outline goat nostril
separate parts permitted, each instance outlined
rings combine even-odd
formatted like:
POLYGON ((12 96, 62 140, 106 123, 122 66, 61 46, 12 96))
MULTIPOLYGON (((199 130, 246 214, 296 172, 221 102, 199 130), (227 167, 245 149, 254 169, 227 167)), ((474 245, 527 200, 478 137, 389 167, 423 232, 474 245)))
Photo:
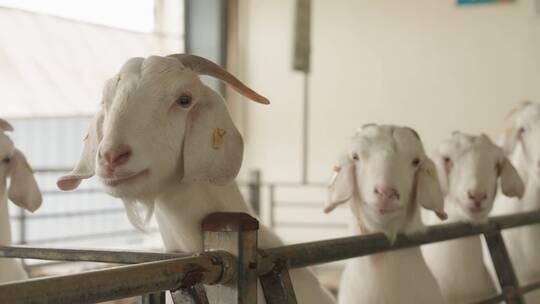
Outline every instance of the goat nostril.
POLYGON ((478 205, 482 202, 487 198, 487 194, 483 192, 479 192, 467 191, 468 197, 478 205))
POLYGON ((102 157, 109 166, 118 166, 127 162, 130 158, 132 154, 132 151, 130 147, 126 145, 123 145, 116 149, 114 149, 107 151, 103 153, 99 152, 99 157, 102 157))
POLYGON ((374 192, 376 195, 386 199, 398 199, 401 197, 400 196, 397 190, 393 188, 384 186, 377 186, 374 188, 374 192))
POLYGON ((113 161, 116 163, 124 162, 128 160, 129 159, 131 155, 131 151, 127 151, 117 156, 117 158, 113 161))

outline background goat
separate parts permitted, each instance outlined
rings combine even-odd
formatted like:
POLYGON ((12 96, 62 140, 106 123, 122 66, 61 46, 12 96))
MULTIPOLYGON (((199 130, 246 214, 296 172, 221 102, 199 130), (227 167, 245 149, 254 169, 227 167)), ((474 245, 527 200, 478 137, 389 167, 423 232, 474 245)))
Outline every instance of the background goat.
MULTIPOLYGON (((519 175, 504 154, 501 148, 497 146, 485 135, 473 136, 454 131, 451 137, 442 142, 438 147, 432 158, 436 165, 439 178, 445 197, 445 209, 451 221, 469 221, 475 223, 481 223, 486 221, 492 209, 500 178, 502 192, 506 195, 512 197, 519 197, 523 195, 524 187, 519 175)), ((484 255, 480 235, 469 237, 423 246, 423 252, 427 262, 438 282, 444 298, 447 303, 473 303, 497 294, 496 284, 492 280, 484 263, 484 255)), ((431 223, 439 222, 432 217, 431 223)))
MULTIPOLYGON (((446 215, 443 209, 443 199, 433 163, 425 154, 420 138, 414 130, 405 127, 366 125, 356 133, 347 151, 343 154, 334 170, 335 174, 329 188, 329 203, 324 212, 330 212, 340 204, 348 202, 359 233, 363 234, 383 232, 392 242, 398 233, 413 233, 425 229, 420 217, 420 206, 433 211, 444 219, 446 215)), ((349 260, 342 276, 339 298, 340 304, 365 303, 442 303, 442 297, 436 281, 426 264, 419 247, 414 247, 349 260)))
MULTIPOLYGON (((14 203, 23 208, 32 212, 40 207, 42 200, 41 194, 30 167, 21 151, 15 148, 13 143, 9 137, 4 132, 13 130, 12 126, 6 121, 0 118, 0 245, 7 245, 11 244, 11 232, 8 205, 8 198, 14 203)), ((28 277, 19 260, 0 258, 0 283, 24 279, 28 277)))
MULTIPOLYGON (((500 142, 502 148, 517 170, 525 185, 525 191, 523 197, 519 203, 514 202, 520 199, 500 195, 497 197, 494 208, 494 214, 504 214, 531 211, 540 209, 540 104, 531 102, 524 102, 510 112, 505 122, 505 130, 500 142)), ((522 285, 540 281, 540 225, 531 225, 529 226, 503 231, 503 236, 520 284, 522 285)), ((525 295, 528 303, 540 303, 540 290, 525 295)))

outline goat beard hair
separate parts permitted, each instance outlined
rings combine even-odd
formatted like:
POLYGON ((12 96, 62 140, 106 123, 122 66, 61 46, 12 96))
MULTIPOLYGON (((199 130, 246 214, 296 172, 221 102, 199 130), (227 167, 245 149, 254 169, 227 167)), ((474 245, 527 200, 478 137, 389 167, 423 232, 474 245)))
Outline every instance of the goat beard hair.
POLYGON ((132 225, 139 230, 143 232, 148 232, 148 225, 154 213, 155 207, 155 203, 153 200, 149 201, 142 201, 123 199, 123 203, 129 220, 132 225))

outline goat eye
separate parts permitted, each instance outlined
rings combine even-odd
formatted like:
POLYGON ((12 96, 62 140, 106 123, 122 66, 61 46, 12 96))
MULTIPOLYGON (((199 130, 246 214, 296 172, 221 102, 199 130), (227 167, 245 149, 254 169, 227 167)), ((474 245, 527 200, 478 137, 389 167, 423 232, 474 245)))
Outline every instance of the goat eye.
POLYGON ((352 156, 353 160, 358 161, 359 159, 359 157, 357 153, 353 153, 352 156))
POLYGON ((525 128, 524 127, 520 127, 518 130, 519 133, 521 134, 525 132, 525 128))
POLYGON ((451 161, 452 160, 448 157, 443 157, 443 161, 447 164, 449 164, 451 161))
POLYGON ((176 100, 176 104, 181 107, 186 108, 188 108, 192 103, 192 96, 188 94, 183 94, 176 100))
POLYGON ((420 159, 418 158, 414 158, 412 162, 412 164, 415 168, 416 167, 420 164, 420 159))
POLYGON ((11 160, 11 158, 9 157, 5 157, 3 160, 2 158, 2 162, 5 164, 9 164, 11 160))

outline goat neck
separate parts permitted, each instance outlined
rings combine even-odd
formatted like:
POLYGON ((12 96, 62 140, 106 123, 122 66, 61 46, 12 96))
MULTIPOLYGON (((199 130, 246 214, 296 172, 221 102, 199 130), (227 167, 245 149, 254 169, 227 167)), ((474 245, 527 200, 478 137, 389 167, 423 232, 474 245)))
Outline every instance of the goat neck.
POLYGON ((201 223, 205 216, 213 212, 241 212, 252 213, 250 209, 244 201, 240 192, 237 186, 234 182, 224 186, 218 186, 205 182, 184 182, 179 184, 169 187, 164 193, 156 198, 156 216, 159 227, 165 246, 167 250, 194 252, 202 251, 203 244, 201 230, 201 223))

